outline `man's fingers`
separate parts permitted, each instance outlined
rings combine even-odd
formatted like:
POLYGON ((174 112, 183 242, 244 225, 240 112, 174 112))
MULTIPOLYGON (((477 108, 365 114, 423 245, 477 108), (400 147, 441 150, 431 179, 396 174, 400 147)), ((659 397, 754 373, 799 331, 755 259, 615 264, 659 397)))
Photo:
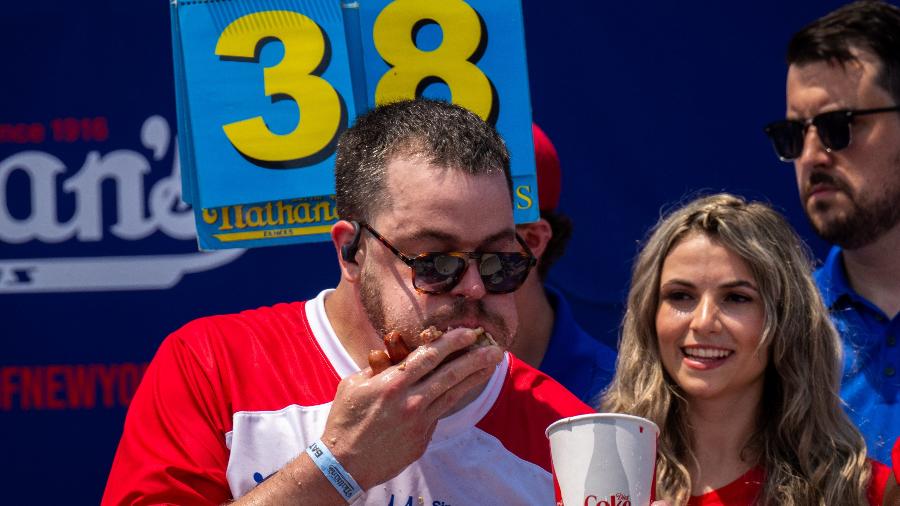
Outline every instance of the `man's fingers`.
MULTIPOLYGON (((503 357, 503 351, 494 345, 469 351, 452 361, 444 364, 416 386, 416 390, 426 399, 426 405, 431 406, 440 399, 442 403, 458 400, 471 388, 489 377, 503 357)), ((444 408, 436 407, 436 411, 444 411, 444 408)))
POLYGON ((413 350, 402 365, 409 381, 416 382, 437 368, 446 357, 457 350, 461 350, 474 343, 477 336, 471 329, 455 329, 446 333, 440 338, 428 344, 420 346, 413 350))
POLYGON ((436 419, 445 416, 447 412, 451 409, 468 393, 472 390, 488 380, 493 372, 496 366, 477 370, 449 388, 435 398, 428 407, 426 411, 427 417, 436 419))

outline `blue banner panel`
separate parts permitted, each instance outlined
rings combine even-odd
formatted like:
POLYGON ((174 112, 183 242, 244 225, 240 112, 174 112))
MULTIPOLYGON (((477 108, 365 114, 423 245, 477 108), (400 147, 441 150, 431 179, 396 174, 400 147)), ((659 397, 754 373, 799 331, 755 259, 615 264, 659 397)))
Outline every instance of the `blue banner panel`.
POLYGON ((176 84, 186 91, 179 104, 185 117, 182 126, 189 128, 181 142, 192 147, 188 159, 197 181, 189 201, 205 208, 332 194, 334 150, 338 136, 355 115, 343 21, 339 3, 333 0, 251 1, 187 1, 176 3, 173 13, 176 17, 173 47, 182 49, 176 84))
POLYGON ((446 0, 439 2, 422 2, 414 0, 361 0, 360 5, 360 20, 369 106, 392 101, 420 96, 445 99, 470 109, 495 126, 505 140, 510 151, 515 197, 515 219, 517 223, 535 222, 538 217, 533 141, 531 134, 531 110, 521 4, 520 0, 446 0))

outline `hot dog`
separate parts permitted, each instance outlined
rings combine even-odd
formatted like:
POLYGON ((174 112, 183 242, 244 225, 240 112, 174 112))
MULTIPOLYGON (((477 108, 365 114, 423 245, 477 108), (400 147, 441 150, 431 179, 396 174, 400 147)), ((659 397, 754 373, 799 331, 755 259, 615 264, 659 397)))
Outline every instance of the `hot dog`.
MULTIPOLYGON (((378 374, 392 365, 396 365, 402 362, 416 346, 411 348, 400 332, 392 331, 383 336, 384 350, 370 350, 368 357, 368 362, 374 374, 378 374)), ((468 350, 497 344, 491 335, 479 326, 473 331, 477 333, 476 341, 465 350, 460 350, 449 355, 444 362, 451 360, 468 350)), ((419 334, 421 344, 428 344, 441 337, 444 333, 431 325, 419 334)))

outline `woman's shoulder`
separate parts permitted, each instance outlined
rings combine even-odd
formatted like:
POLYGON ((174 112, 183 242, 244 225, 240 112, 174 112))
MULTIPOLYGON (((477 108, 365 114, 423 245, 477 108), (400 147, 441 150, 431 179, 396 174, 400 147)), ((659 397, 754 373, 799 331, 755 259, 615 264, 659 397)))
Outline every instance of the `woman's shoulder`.
POLYGON ((691 496, 687 506, 748 506, 754 504, 762 488, 765 477, 765 471, 760 465, 751 469, 730 483, 710 492, 696 496, 691 496))

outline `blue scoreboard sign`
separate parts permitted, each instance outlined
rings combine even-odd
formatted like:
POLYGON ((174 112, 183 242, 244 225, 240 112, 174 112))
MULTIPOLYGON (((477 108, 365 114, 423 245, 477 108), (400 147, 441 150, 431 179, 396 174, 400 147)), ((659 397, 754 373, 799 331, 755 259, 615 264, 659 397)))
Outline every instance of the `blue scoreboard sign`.
POLYGON ((374 0, 342 4, 332 0, 241 0, 209 1, 187 0, 171 4, 184 198, 194 206, 200 245, 203 249, 262 246, 324 239, 337 217, 333 199, 333 166, 337 138, 358 114, 378 104, 421 96, 446 99, 469 109, 496 126, 507 141, 512 153, 517 222, 534 221, 538 217, 531 131, 531 116, 521 6, 518 0, 447 0, 436 2, 374 0))

